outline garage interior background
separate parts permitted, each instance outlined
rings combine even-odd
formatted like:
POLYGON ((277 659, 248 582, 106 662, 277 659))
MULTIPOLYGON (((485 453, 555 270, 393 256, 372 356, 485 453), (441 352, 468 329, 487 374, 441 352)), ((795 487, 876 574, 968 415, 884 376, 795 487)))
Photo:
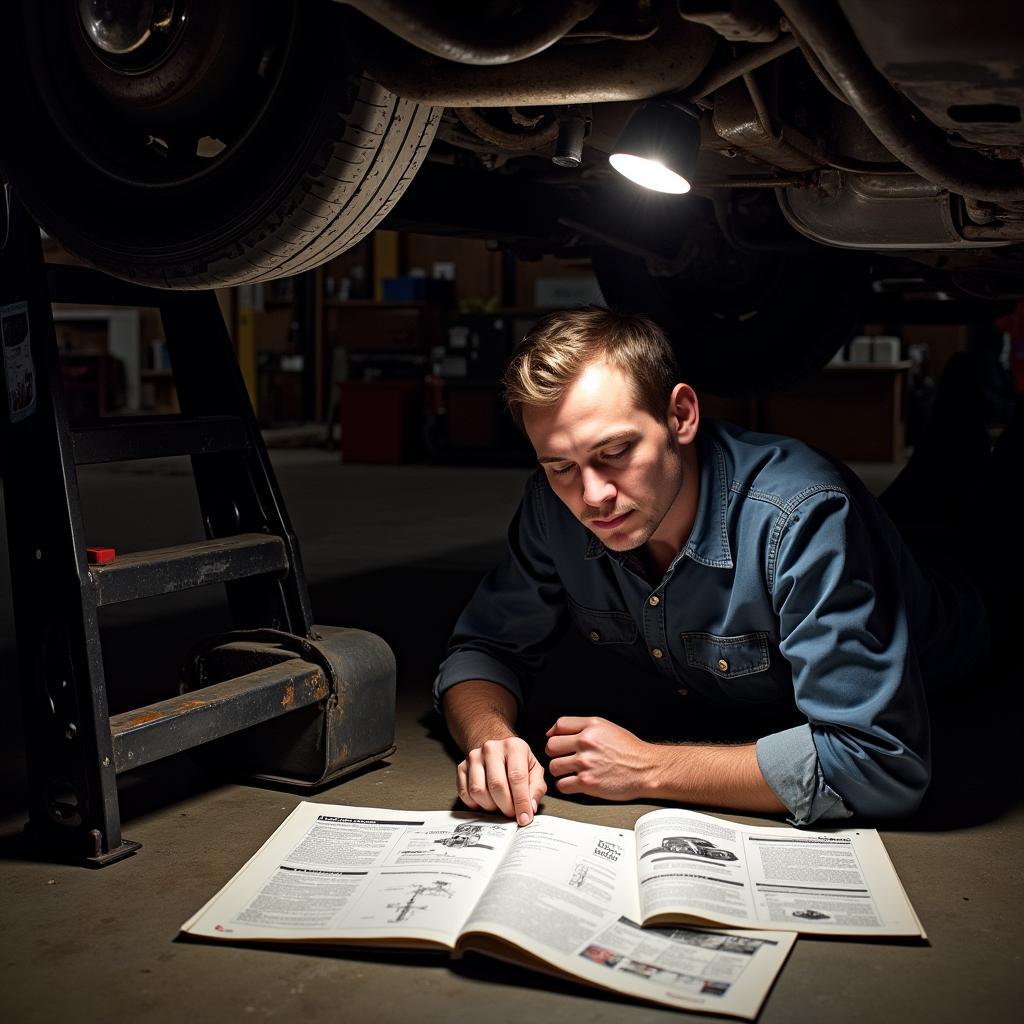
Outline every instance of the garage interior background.
MULTIPOLYGON (((341 254, 303 275, 218 292, 218 299, 299 544, 315 623, 373 632, 393 649, 397 667, 396 753, 311 796, 328 803, 413 808, 451 807, 457 752, 431 702, 430 686, 456 615, 496 557, 533 458, 502 412, 498 373, 520 336, 546 311, 607 297, 687 326, 693 380, 765 388, 757 398, 701 393, 703 414, 801 438, 848 462, 877 494, 899 470, 928 421, 941 371, 955 352, 972 349, 984 369, 987 424, 995 436, 1024 392, 1024 307, 1021 286, 1024 24, 1021 2, 661 0, 455 5, 313 0, 13 3, 0 7, 6 177, 16 197, 71 248, 120 274, 188 287, 307 266, 309 252, 341 254), (418 11, 442 29, 450 6, 461 30, 479 22, 504 61, 520 27, 511 11, 558 22, 551 46, 482 78, 432 52, 428 35, 359 12, 418 11), (608 157, 636 157, 645 112, 674 119, 695 202, 637 198, 608 157), (771 384, 816 359, 852 324, 851 340, 827 367, 785 389, 771 384), (337 203, 344 225, 329 216, 305 239, 310 221, 337 203), (709 351, 726 376, 699 374, 709 351), (350 151, 354 131, 370 158, 350 151)), ((205 946, 176 940, 178 926, 211 896, 307 793, 259 784, 214 747, 187 751, 124 770, 114 788, 129 855, 98 872, 49 861, 26 833, 26 711, 43 710, 57 765, 84 747, 55 652, 66 629, 49 626, 78 595, 35 537, 68 502, 53 500, 42 458, 15 459, 27 472, 6 478, 0 537, 16 570, 41 562, 33 607, 47 685, 21 692, 8 559, 0 560, 0 798, 0 1024, 129 1017, 134 1024, 247 1019, 402 1021, 650 1024, 681 1018, 497 963, 444 966, 410 954, 205 946)), ((909 820, 884 822, 884 844, 930 936, 927 944, 799 942, 759 1018, 763 1024, 862 1024, 863 1020, 1018 1021, 1024 996, 1021 750, 1024 699, 1019 658, 930 703, 934 773, 924 804, 909 820)), ((127 718, 177 694, 194 644, 233 626, 225 586, 198 586, 101 607, 82 647, 102 663, 109 712, 127 718)), ((174 413, 176 386, 155 310, 62 305, 54 310, 68 410, 74 420, 174 413)), ((83 465, 60 455, 76 474, 85 543, 127 555, 207 542, 211 530, 187 456, 83 465)), ((554 648, 520 729, 539 735, 559 713, 619 714, 624 676, 604 649, 572 631, 554 648)), ((741 713, 705 721, 686 690, 662 692, 630 676, 629 712, 692 739, 753 739, 764 727, 741 713)), ((551 786, 542 811, 622 828, 633 825, 639 806, 562 797, 551 786)), ((48 777, 46 814, 73 826, 81 789, 58 770, 48 777)), ((219 388, 198 328, 190 385, 219 388)), ((54 239, 45 241, 49 262, 74 262, 54 239)), ((241 518, 239 505, 225 500, 213 518, 241 518)))
MULTIPOLYGON (((225 289, 217 293, 257 415, 274 445, 337 447, 348 463, 457 462, 500 464, 529 462, 529 451, 503 415, 497 381, 502 364, 529 326, 548 309, 603 301, 588 259, 523 261, 480 240, 378 230, 357 246, 313 271, 264 284, 225 289)), ((704 413, 752 428, 796 436, 845 460, 901 464, 928 415, 934 387, 949 356, 973 348, 985 364, 988 418, 994 430, 1010 418, 1014 392, 1024 390, 1024 317, 1019 312, 995 324, 861 324, 859 335, 819 374, 787 390, 747 400, 701 393, 704 413)), ((72 416, 173 412, 176 408, 173 379, 156 311, 58 306, 56 311, 64 377, 72 416)), ((74 261, 52 240, 45 245, 49 262, 74 261)))
MULTIPOLYGON (((478 242, 376 232, 369 243, 303 278, 219 295, 247 380, 272 445, 271 454, 302 548, 316 621, 377 631, 394 649, 398 665, 397 755, 315 796, 317 800, 366 806, 448 807, 455 754, 430 708, 429 685, 454 618, 481 575, 501 552, 504 528, 522 488, 528 454, 501 418, 495 376, 507 349, 543 308, 596 297, 589 266, 553 260, 515 264, 478 242)), ((9 587, 0 571, 0 621, 6 622, 0 668, 10 701, 0 728, 0 858, 7 882, 0 1017, 21 1023, 125 1013, 153 1024, 252 1015, 335 1020, 340 997, 351 1015, 372 1020, 515 1020, 653 1022, 670 1012, 610 1001, 604 996, 489 960, 452 968, 423 959, 318 950, 310 954, 175 943, 176 927, 222 885, 303 795, 224 779, 189 752, 127 773, 118 786, 126 837, 144 844, 140 854, 97 873, 37 860, 23 841, 26 783, 9 587)), ((930 946, 800 942, 760 1018, 766 1024, 866 1019, 905 1020, 924 1011, 934 1020, 1014 1020, 1019 1012, 1019 887, 977 865, 1012 865, 1019 846, 1019 684, 1010 676, 934 709, 935 776, 925 805, 913 821, 886 828, 885 844, 930 935, 930 946)), ((877 361, 834 366, 790 392, 744 402, 705 396, 705 411, 798 434, 850 460, 876 492, 899 469, 934 379, 951 352, 974 345, 1017 358, 996 374, 1004 399, 1020 366, 1024 316, 1002 327, 904 326, 898 350, 889 341, 859 342, 848 354, 877 361)), ((156 317, 149 311, 64 308, 58 313, 66 383, 75 413, 169 410, 174 396, 156 317)), ((103 609, 101 628, 111 708, 115 713, 174 693, 180 665, 197 638, 230 627, 220 585, 103 609)), ((90 542, 135 551, 204 537, 187 458, 83 468, 79 482, 90 542)), ((583 639, 569 637, 552 656, 551 677, 585 680, 590 694, 615 685, 614 667, 598 661, 583 639)), ((554 814, 622 826, 637 814, 637 806, 573 801, 549 793, 544 807, 554 814)), ((892 334, 892 325, 864 325, 876 338, 892 334)), ((52 242, 48 260, 66 259, 52 242)))

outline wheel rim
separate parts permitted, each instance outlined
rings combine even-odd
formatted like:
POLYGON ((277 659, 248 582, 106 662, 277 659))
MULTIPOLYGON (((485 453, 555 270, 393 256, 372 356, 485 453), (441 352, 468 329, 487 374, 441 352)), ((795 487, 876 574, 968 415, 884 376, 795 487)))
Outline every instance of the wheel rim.
POLYGON ((39 93, 61 133, 92 168, 119 185, 151 190, 174 189, 215 173, 239 151, 256 128, 273 98, 292 37, 293 4, 253 3, 195 4, 190 0, 65 0, 64 5, 32 4, 28 20, 28 44, 39 93))
POLYGON ((136 68, 157 62, 171 48, 183 32, 190 4, 181 0, 77 0, 79 24, 97 57, 115 69, 136 68))

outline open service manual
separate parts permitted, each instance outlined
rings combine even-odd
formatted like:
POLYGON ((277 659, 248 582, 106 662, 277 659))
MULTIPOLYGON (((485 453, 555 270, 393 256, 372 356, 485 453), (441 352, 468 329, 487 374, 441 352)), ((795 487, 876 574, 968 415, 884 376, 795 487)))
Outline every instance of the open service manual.
POLYGON ((868 829, 811 833, 789 828, 744 826, 685 810, 658 810, 641 816, 634 831, 539 815, 524 829, 509 821, 446 811, 418 812, 302 802, 228 884, 181 928, 190 935, 231 941, 339 943, 447 950, 457 956, 470 949, 663 1005, 754 1018, 793 945, 796 931, 852 935, 924 935, 876 833, 868 829), (711 930, 708 923, 728 926, 729 930, 711 930))

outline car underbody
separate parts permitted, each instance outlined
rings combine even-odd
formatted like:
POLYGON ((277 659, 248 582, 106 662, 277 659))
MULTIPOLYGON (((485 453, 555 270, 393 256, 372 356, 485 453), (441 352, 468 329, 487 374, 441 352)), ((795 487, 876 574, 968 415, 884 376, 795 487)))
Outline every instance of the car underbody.
POLYGON ((41 5, 24 0, 4 12, 5 111, 19 141, 0 156, 7 178, 46 230, 87 261, 116 275, 171 289, 257 282, 309 270, 355 244, 378 226, 490 238, 521 256, 590 256, 607 300, 659 318, 708 380, 739 361, 750 367, 740 390, 770 374, 773 385, 826 360, 858 321, 971 320, 998 316, 1024 295, 1024 14, 1009 0, 980 5, 903 0, 564 0, 539 6, 511 0, 433 5, 406 0, 228 0, 208 6, 188 0, 77 0, 41 5), (607 160, 635 110, 651 100, 683 106, 699 119, 699 145, 689 196, 642 193, 620 177, 607 160))

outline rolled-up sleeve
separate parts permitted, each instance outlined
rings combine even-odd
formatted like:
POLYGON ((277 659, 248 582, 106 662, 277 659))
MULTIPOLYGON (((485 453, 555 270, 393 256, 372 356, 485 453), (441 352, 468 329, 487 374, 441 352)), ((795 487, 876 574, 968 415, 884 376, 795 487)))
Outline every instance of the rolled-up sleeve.
POLYGON ((756 756, 762 773, 771 788, 791 813, 790 821, 797 826, 817 821, 851 817, 852 813, 839 795, 825 781, 810 725, 801 725, 758 739, 756 746, 756 756))
POLYGON ((550 553, 541 487, 547 486, 540 474, 533 475, 508 531, 508 544, 503 560, 483 579, 456 624, 434 684, 435 703, 439 704, 443 692, 460 682, 472 679, 485 679, 506 687, 521 705, 525 691, 542 666, 544 656, 565 628, 565 594, 550 553))
POLYGON ((780 650, 791 666, 796 703, 808 724, 760 739, 756 754, 765 779, 798 824, 855 814, 878 818, 906 816, 918 807, 930 780, 930 740, 928 715, 920 673, 910 636, 898 565, 899 554, 883 521, 870 510, 864 515, 843 491, 829 488, 808 495, 780 517, 775 545, 769 547, 768 581, 780 626, 780 650))

